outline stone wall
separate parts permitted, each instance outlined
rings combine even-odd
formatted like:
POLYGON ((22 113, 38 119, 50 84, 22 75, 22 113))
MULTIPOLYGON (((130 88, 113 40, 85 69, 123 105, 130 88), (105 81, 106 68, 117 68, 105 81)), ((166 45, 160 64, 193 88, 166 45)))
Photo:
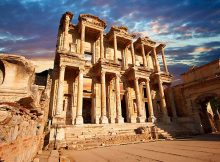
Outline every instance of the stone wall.
POLYGON ((0 66, 2 73, 1 72, 0 96, 0 161, 2 160, 8 162, 29 162, 33 160, 39 150, 43 148, 46 127, 48 115, 50 95, 51 81, 50 77, 52 72, 51 70, 46 71, 40 74, 35 75, 35 69, 30 61, 21 56, 9 55, 1 55, 0 58, 1 66, 0 66), (14 69, 13 71, 9 69, 14 69))
POLYGON ((37 116, 40 114, 32 113, 26 109, 17 104, 7 103, 2 103, 0 106, 0 154, 1 160, 4 160, 10 162, 17 161, 15 162, 26 161, 31 161, 36 154, 40 147, 40 144, 43 138, 43 125, 41 117, 37 116))

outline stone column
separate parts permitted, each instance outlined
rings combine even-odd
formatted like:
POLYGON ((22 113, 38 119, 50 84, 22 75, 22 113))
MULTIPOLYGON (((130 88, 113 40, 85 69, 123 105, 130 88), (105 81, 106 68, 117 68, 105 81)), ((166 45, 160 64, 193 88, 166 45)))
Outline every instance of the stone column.
POLYGON ((160 72, 160 67, 159 63, 156 52, 156 47, 153 47, 153 52, 155 64, 156 68, 156 72, 160 72))
POLYGON ((64 44, 63 42, 63 48, 64 50, 68 50, 69 48, 69 46, 68 41, 69 43, 68 38, 68 34, 69 28, 70 18, 67 14, 65 17, 64 26, 64 39, 63 37, 64 41, 63 39, 64 44))
POLYGON ((117 56, 117 37, 115 33, 114 34, 114 63, 118 63, 117 56))
POLYGON ((77 110, 76 125, 84 124, 83 123, 82 111, 83 105, 83 69, 79 69, 78 84, 78 89, 77 104, 77 110))
POLYGON ((164 52, 164 48, 162 48, 162 58, 165 72, 168 73, 169 73, 168 70, 166 61, 164 52))
POLYGON ((115 77, 116 80, 115 85, 116 83, 115 87, 116 85, 116 108, 117 114, 116 119, 116 123, 122 123, 124 122, 124 118, 122 116, 121 106, 120 91, 120 77, 117 73, 116 75, 116 79, 115 77))
POLYGON ((135 67, 136 62, 135 58, 134 47, 132 40, 131 43, 131 51, 132 59, 132 63, 135 67))
POLYGON ((100 34, 100 54, 101 58, 104 58, 104 43, 103 36, 103 32, 101 29, 100 34))
POLYGON ((59 80, 58 84, 57 99, 57 108, 56 115, 61 115, 61 114, 63 107, 63 88, 64 78, 65 70, 65 66, 60 66, 59 71, 59 80))
POLYGON ((137 122, 141 123, 144 122, 145 122, 145 120, 142 114, 142 108, 141 107, 142 103, 141 105, 140 91, 138 81, 139 78, 135 77, 134 84, 135 84, 135 88, 136 102, 138 115, 137 116, 137 122))
POLYGON ((80 50, 81 54, 84 54, 84 49, 85 35, 85 26, 86 25, 82 24, 81 29, 81 42, 80 46, 81 44, 80 48, 81 46, 80 50))
POLYGON ((164 88, 162 84, 162 82, 159 75, 158 76, 158 83, 159 89, 160 99, 162 111, 163 116, 162 117, 163 122, 168 123, 170 123, 170 118, 168 117, 167 110, 166 102, 164 92, 164 88))
POLYGON ((141 44, 142 54, 144 67, 147 67, 147 62, 145 54, 144 44, 141 44))
POLYGON ((156 120, 155 115, 154 117, 154 112, 153 107, 151 94, 150 85, 150 81, 148 78, 146 81, 146 90, 147 98, 148 106, 149 116, 148 120, 149 122, 153 122, 153 124, 156 120))
POLYGON ((102 71, 101 74, 101 115, 100 122, 101 124, 105 124, 108 123, 108 119, 106 115, 106 88, 105 75, 105 71, 102 71))

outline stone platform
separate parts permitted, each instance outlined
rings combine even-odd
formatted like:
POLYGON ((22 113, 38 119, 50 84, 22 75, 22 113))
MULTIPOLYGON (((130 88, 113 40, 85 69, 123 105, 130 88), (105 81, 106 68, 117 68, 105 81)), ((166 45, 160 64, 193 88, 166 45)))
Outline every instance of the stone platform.
POLYGON ((172 136, 167 132, 161 129, 156 127, 154 123, 148 122, 150 123, 136 123, 130 124, 132 123, 114 124, 89 124, 69 126, 67 125, 60 125, 57 127, 53 128, 55 133, 57 129, 57 137, 55 141, 50 143, 50 148, 54 147, 58 148, 62 148, 79 150, 97 147, 122 144, 136 143, 140 142, 156 140, 159 138, 168 139, 172 140, 172 136), (60 137, 62 134, 63 138, 60 137))

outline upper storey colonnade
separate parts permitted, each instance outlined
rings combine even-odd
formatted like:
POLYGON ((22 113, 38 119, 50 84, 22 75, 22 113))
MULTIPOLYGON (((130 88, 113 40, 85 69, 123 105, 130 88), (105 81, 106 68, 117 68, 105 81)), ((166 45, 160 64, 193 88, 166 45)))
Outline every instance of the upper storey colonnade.
POLYGON ((161 54, 163 63, 163 72, 169 74, 167 66, 164 52, 165 44, 158 44, 150 39, 149 37, 139 38, 135 40, 135 35, 128 32, 128 28, 124 26, 117 27, 113 25, 110 29, 109 32, 105 34, 105 30, 107 26, 106 22, 98 17, 93 15, 87 14, 80 14, 78 19, 78 23, 75 25, 71 23, 73 16, 72 12, 66 12, 62 17, 60 23, 59 31, 58 33, 57 52, 75 54, 82 57, 86 60, 92 64, 96 63, 100 60, 106 60, 116 64, 120 64, 124 70, 130 66, 128 65, 141 67, 151 69, 156 72, 160 72, 161 68, 158 59, 158 54, 162 53, 161 54))

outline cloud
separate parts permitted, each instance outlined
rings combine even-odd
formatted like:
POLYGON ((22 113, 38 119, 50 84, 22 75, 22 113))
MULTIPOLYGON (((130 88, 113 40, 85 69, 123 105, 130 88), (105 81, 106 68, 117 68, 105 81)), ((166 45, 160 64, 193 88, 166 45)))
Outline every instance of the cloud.
POLYGON ((149 36, 154 40, 158 42, 163 42, 167 43, 166 49, 166 57, 172 71, 175 75, 179 75, 184 70, 193 64, 200 65, 213 60, 219 58, 220 38, 220 23, 219 19, 220 15, 220 0, 185 0, 181 1, 171 0, 167 1, 161 0, 154 1, 142 0, 128 0, 124 1, 110 0, 97 0, 95 1, 83 0, 9 0, 0 0, 0 25, 0 51, 8 53, 17 53, 25 56, 29 58, 49 58, 54 59, 54 54, 56 43, 57 30, 59 25, 59 21, 62 14, 66 11, 72 11, 75 15, 73 19, 73 23, 77 23, 77 18, 80 13, 90 13, 98 16, 106 20, 108 25, 106 31, 107 33, 111 25, 125 25, 129 27, 129 31, 137 33, 140 36, 149 36))

